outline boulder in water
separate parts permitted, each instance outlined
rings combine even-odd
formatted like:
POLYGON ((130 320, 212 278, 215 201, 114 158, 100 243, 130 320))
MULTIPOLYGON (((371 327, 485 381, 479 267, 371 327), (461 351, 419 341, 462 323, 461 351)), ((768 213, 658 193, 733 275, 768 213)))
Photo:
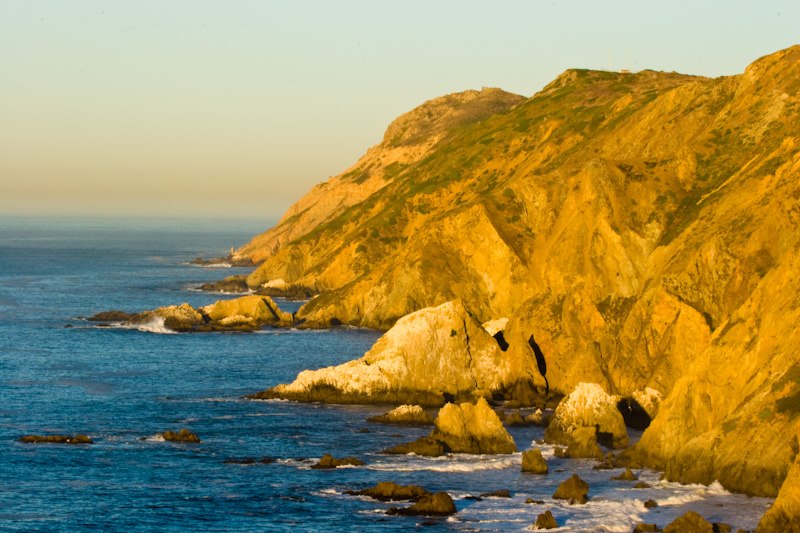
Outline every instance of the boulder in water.
POLYGON ((362 461, 353 457, 349 457, 342 459, 333 458, 330 454, 325 454, 320 460, 319 462, 311 466, 312 469, 334 469, 343 466, 362 466, 366 464, 362 461))
POLYGON ((554 499, 562 499, 567 500, 571 504, 586 504, 588 497, 588 492, 589 488, 587 483, 576 474, 573 474, 570 478, 560 484, 553 496, 554 499))
POLYGON ((420 406, 416 405, 402 405, 384 414, 367 418, 367 422, 390 424, 419 426, 432 425, 435 419, 420 406))
POLYGON ((557 523, 550 510, 547 510, 546 512, 538 515, 536 521, 534 525, 536 529, 555 529, 559 527, 557 523))
POLYGON ((485 398, 480 398, 475 404, 463 403, 458 405, 454 404, 448 404, 442 407, 435 421, 435 427, 431 434, 431 438, 442 441, 455 453, 487 454, 509 454, 517 451, 516 445, 497 415, 491 408, 485 398))
POLYGON ((424 497, 432 494, 420 486, 412 485, 405 486, 390 482, 379 482, 376 486, 358 491, 346 491, 344 494, 362 496, 366 496, 381 501, 400 501, 404 500, 411 501, 418 501, 424 497))
POLYGON ((635 481, 639 478, 629 469, 631 468, 626 468, 626 471, 618 476, 612 477, 611 480, 630 481, 635 481))
POLYGON ((405 516, 448 516, 456 513, 457 510, 451 497, 445 492, 439 492, 425 496, 409 508, 390 508, 386 514, 405 516))
POLYGON ((547 464, 539 449, 535 448, 536 449, 526 450, 522 452, 522 471, 533 474, 546 475, 548 472, 547 464))
POLYGON ((188 443, 199 443, 202 441, 198 436, 187 429, 184 428, 180 430, 180 432, 176 433, 170 430, 161 434, 165 441, 188 443))

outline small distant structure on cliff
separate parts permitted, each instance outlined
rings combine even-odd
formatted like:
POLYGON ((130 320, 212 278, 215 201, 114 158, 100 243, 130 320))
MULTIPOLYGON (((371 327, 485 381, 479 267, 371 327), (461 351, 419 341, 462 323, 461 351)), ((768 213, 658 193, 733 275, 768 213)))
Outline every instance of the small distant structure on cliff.
POLYGON ((619 73, 627 74, 630 74, 631 72, 629 68, 629 50, 626 50, 626 67, 625 69, 621 69, 620 68, 619 73))
MULTIPOLYGON (((626 67, 625 69, 621 69, 617 72, 625 74, 630 74, 631 72, 629 68, 629 50, 626 50, 626 67)), ((609 64, 608 71, 610 72, 614 72, 614 69, 612 69, 612 63, 611 52, 609 52, 609 64)))

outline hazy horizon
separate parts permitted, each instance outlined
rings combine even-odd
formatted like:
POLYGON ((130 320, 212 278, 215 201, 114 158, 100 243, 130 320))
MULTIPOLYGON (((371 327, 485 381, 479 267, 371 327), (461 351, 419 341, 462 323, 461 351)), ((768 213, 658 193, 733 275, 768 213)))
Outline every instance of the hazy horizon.
POLYGON ((212 5, 173 1, 111 4, 98 0, 64 3, 51 1, 5 2, 0 6, 0 109, 4 122, 0 134, 0 215, 188 217, 260 219, 273 222, 312 186, 342 172, 379 141, 391 121, 425 101, 449 93, 488 86, 530 96, 568 68, 621 69, 629 54, 631 70, 654 69, 715 77, 741 73, 754 59, 795 44, 800 34, 800 5, 786 1, 718 5, 687 1, 662 5, 623 2, 546 5, 516 1, 493 7, 477 2, 412 2, 390 6, 351 1, 318 5, 314 2, 281 3, 248 1, 212 5))

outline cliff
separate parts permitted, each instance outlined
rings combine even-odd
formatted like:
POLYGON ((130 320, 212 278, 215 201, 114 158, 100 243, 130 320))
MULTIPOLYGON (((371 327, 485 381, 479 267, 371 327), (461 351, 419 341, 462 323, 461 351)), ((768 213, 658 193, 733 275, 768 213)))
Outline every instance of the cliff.
POLYGON ((498 368, 545 386, 527 339, 533 334, 545 358, 550 389, 565 395, 582 382, 599 384, 607 393, 629 398, 648 387, 665 399, 634 452, 642 463, 666 469, 669 480, 709 483, 717 479, 728 489, 775 497, 794 462, 800 405, 800 362, 797 357, 800 250, 800 45, 754 61, 741 75, 712 79, 648 70, 633 75, 570 69, 529 100, 451 130, 417 158, 408 158, 346 206, 337 203, 320 225, 283 220, 281 227, 294 227, 291 239, 271 239, 262 265, 247 279, 251 287, 278 281, 321 292, 296 313, 309 326, 324 326, 332 322, 387 329, 408 313, 458 299, 478 323, 509 316, 504 336, 509 351, 499 352, 498 368))

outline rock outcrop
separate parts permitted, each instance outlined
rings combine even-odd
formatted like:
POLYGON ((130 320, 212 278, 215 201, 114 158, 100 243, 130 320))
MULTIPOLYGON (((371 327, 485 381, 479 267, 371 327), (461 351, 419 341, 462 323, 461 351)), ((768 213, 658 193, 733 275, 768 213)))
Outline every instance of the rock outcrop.
POLYGON ((463 403, 458 405, 449 403, 441 409, 435 421, 435 426, 431 434, 431 438, 442 441, 455 453, 486 454, 509 454, 517 451, 516 444, 486 400, 481 397, 475 404, 463 403))
POLYGON ((664 533, 715 533, 712 524, 703 519, 701 515, 693 511, 688 511, 686 514, 678 518, 664 528, 664 533))
POLYGON ((334 367, 301 372, 293 383, 280 385, 249 397, 258 399, 281 398, 299 401, 321 401, 329 403, 405 403, 429 406, 442 405, 449 399, 465 401, 511 388, 521 374, 515 373, 494 339, 465 307, 459 299, 436 307, 423 309, 400 319, 393 328, 386 332, 362 358, 334 367))
POLYGON ((585 504, 588 499, 589 485, 576 474, 573 474, 570 478, 560 484, 553 496, 554 499, 561 499, 566 500, 571 504, 585 504))
POLYGON ((435 419, 420 406, 416 405, 402 405, 384 414, 367 418, 368 422, 388 424, 422 426, 432 425, 435 419))
POLYGON ((522 472, 525 472, 533 474, 544 475, 548 474, 548 469, 547 464, 541 453, 540 449, 536 448, 529 450, 522 451, 522 467, 521 465, 522 472))
POLYGON ((361 496, 366 496, 381 501, 417 501, 432 494, 420 486, 412 485, 405 486, 390 482, 379 482, 376 486, 358 491, 345 491, 345 494, 361 496))
POLYGON ((627 430, 622 415, 617 408, 617 399, 605 393, 600 385, 592 383, 581 383, 559 403, 545 433, 545 440, 550 443, 570 445, 572 438, 572 434, 579 428, 596 428, 598 440, 613 448, 625 448, 628 444, 627 430), (606 442, 602 442, 605 435, 606 442))
POLYGON ((448 403, 440 409, 430 436, 421 438, 409 444, 397 446, 385 452, 395 454, 414 453, 418 455, 437 456, 447 453, 490 454, 509 454, 517 451, 516 444, 486 400, 482 397, 474 404, 465 403, 457 404, 448 403))
POLYGON ((290 327, 295 323, 292 313, 283 312, 269 296, 257 295, 250 295, 228 300, 221 300, 197 310, 187 303, 157 308, 158 309, 131 314, 120 311, 103 312, 93 316, 88 320, 97 321, 122 321, 129 325, 135 326, 156 323, 168 329, 181 332, 236 331, 251 331, 265 326, 290 327))
POLYGON ((534 524, 535 529, 555 529, 559 527, 557 522, 553 516, 551 511, 548 510, 543 513, 539 514, 534 524))

